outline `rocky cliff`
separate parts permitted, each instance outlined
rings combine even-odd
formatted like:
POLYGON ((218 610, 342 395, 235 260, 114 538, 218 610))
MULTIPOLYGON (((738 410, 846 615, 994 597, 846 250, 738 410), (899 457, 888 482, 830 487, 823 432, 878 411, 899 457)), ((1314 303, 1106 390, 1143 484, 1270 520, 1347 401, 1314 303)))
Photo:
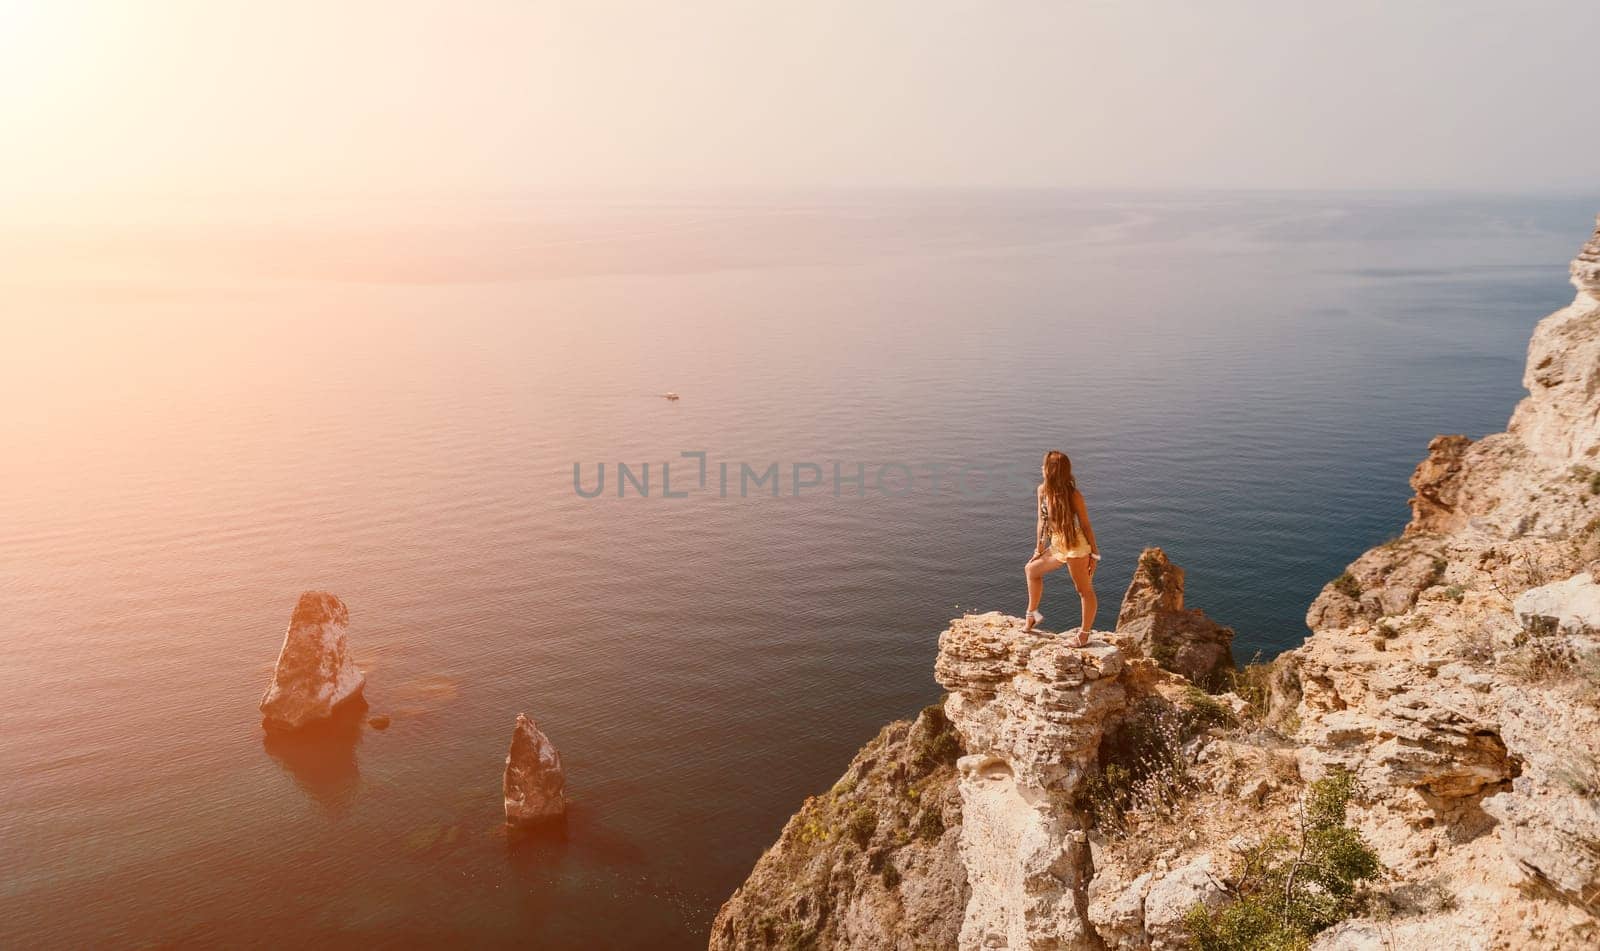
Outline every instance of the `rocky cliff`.
POLYGON ((1309 606, 1307 642, 1269 665, 1232 673, 1216 657, 1227 630, 1187 611, 1161 584, 1181 575, 1161 556, 1144 563, 1123 604, 1130 621, 1078 651, 999 613, 957 618, 942 635, 934 675, 950 694, 912 724, 893 724, 864 749, 831 792, 808 801, 716 919, 711 947, 1136 949, 1188 947, 1194 909, 1227 909, 1247 893, 1265 844, 1305 831, 1306 801, 1328 776, 1354 781, 1345 821, 1383 868, 1295 944, 1217 944, 1222 947, 1413 948, 1449 943, 1462 948, 1600 947, 1600 388, 1600 229, 1571 265, 1577 299, 1539 324, 1529 348, 1524 398, 1505 432, 1477 440, 1439 436, 1413 476, 1413 519, 1395 539, 1362 555, 1309 606), (1173 670, 1210 681, 1210 695, 1173 670))

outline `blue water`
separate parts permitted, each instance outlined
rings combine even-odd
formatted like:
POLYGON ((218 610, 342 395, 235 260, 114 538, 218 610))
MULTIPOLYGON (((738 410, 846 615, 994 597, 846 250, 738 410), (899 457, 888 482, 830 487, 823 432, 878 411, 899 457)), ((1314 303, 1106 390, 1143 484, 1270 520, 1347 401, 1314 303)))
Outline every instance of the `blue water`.
MULTIPOLYGON (((1500 430, 1521 392, 1522 355, 1533 323, 1571 299, 1565 264, 1591 229, 1600 196, 940 193, 703 194, 478 202, 333 204, 284 211, 281 218, 93 241, 93 259, 81 271, 0 270, 0 581, 8 620, 0 643, 0 945, 74 947, 86 944, 479 943, 573 949, 699 947, 719 905, 805 796, 825 788, 884 721, 906 715, 939 696, 930 674, 937 634, 962 609, 1021 611, 1033 505, 1026 480, 936 490, 926 467, 1031 470, 1047 448, 1071 454, 1106 557, 1097 583, 1109 625, 1140 548, 1160 544, 1189 574, 1189 599, 1238 631, 1236 656, 1294 647, 1304 637, 1304 610, 1323 582, 1406 521, 1407 478, 1430 437, 1500 430), (298 592, 337 591, 349 605, 373 709, 395 719, 326 750, 263 744, 255 708, 298 592), (563 751, 575 811, 564 841, 512 843, 499 832, 501 762, 516 713, 533 714, 563 751), (780 463, 780 494, 738 494, 738 469, 780 463), (651 498, 616 497, 616 463, 652 466, 651 498), (832 462, 868 468, 867 492, 832 492, 832 462), (601 462, 608 492, 594 500, 574 492, 573 463, 591 486, 601 462), (794 464, 817 463, 824 483, 793 492, 794 464), (729 463, 731 498, 718 493, 718 464, 729 463), (688 450, 710 462, 705 490, 688 450)), ((15 248, 90 261, 72 233, 14 237, 15 248)), ((1051 577, 1047 627, 1076 624, 1076 600, 1065 578, 1051 577)))

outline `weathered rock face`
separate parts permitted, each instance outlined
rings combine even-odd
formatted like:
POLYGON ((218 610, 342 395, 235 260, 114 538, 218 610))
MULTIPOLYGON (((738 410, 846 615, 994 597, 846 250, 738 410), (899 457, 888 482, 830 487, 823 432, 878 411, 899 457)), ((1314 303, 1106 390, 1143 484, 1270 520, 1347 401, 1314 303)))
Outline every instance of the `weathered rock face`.
POLYGON ((1594 233, 1579 252, 1571 264, 1570 271, 1573 284, 1582 292, 1600 301, 1600 216, 1597 216, 1597 225, 1594 233))
POLYGON ((1155 659, 1163 668, 1182 675, 1199 684, 1214 685, 1235 666, 1231 651, 1234 632, 1207 617, 1202 610, 1184 608, 1184 571, 1169 560, 1162 548, 1152 547, 1143 551, 1119 612, 1115 631, 1129 636, 1144 654, 1155 659))
POLYGON ((718 911, 709 943, 713 951, 808 948, 921 950, 955 948, 970 890, 958 848, 963 831, 955 763, 961 752, 960 740, 939 705, 924 710, 914 722, 895 721, 861 750, 832 789, 809 798, 758 862, 748 879, 718 911))
MULTIPOLYGON (((1337 764, 1355 773, 1365 798, 1362 829, 1392 873, 1404 881, 1442 880, 1462 883, 1459 901, 1391 932, 1420 942, 1440 938, 1482 947, 1589 947, 1600 941, 1600 636, 1600 588, 1590 570, 1600 552, 1600 398, 1600 302, 1595 296, 1600 243, 1592 238, 1571 269, 1580 293, 1572 305, 1542 320, 1531 339, 1524 382, 1529 391, 1504 432, 1473 442, 1459 436, 1435 438, 1414 477, 1413 521, 1405 536, 1364 554, 1314 602, 1307 618, 1314 634, 1280 662, 1295 669, 1301 688, 1298 760, 1308 779, 1337 764)), ((1330 932, 1317 947, 1359 947, 1372 929, 1356 921, 1330 932)))
POLYGON ((519 713, 505 765, 503 780, 504 808, 507 822, 514 825, 533 824, 547 822, 564 816, 567 804, 564 793, 565 777, 559 754, 551 742, 525 714, 519 713))
POLYGON ((1566 580, 1528 589, 1516 598, 1513 610, 1518 621, 1530 636, 1542 637, 1559 633, 1575 637, 1600 636, 1600 586, 1590 572, 1581 572, 1566 580))
POLYGON ((971 891, 960 932, 959 948, 1093 948, 1099 942, 1086 917, 1087 887, 1092 871, 1085 822, 1073 803, 1079 785, 1092 767, 1108 721, 1125 703, 1125 691, 1118 678, 1124 666, 1119 649, 1099 641, 1081 649, 1069 647, 1060 636, 1023 631, 1021 620, 991 613, 957 619, 941 636, 935 677, 951 692, 944 707, 968 754, 959 761, 962 816, 961 854, 971 891))
POLYGON ((1600 381, 1600 302, 1595 283, 1597 239, 1593 237, 1573 265, 1574 282, 1581 289, 1572 305, 1545 318, 1534 331, 1523 381, 1529 392, 1512 417, 1508 430, 1531 452, 1554 463, 1592 463, 1600 449, 1600 407, 1594 398, 1600 381))
POLYGON ((276 730, 294 730, 331 717, 336 707, 360 702, 365 677, 350 655, 347 643, 348 609, 338 597, 324 592, 305 592, 299 599, 288 627, 273 676, 260 704, 264 727, 276 730))
POLYGON ((1465 525, 1465 517, 1457 510, 1464 456, 1472 441, 1463 435, 1442 435, 1434 438, 1428 445, 1428 456, 1418 465, 1409 482, 1416 494, 1409 502, 1413 512, 1413 519, 1406 532, 1438 533, 1457 530, 1465 525))
POLYGON ((1314 630, 1347 626, 1403 614, 1410 610, 1424 591, 1441 583, 1448 563, 1438 536, 1419 532, 1406 535, 1364 553, 1338 578, 1328 584, 1313 602, 1307 613, 1307 624, 1314 630))

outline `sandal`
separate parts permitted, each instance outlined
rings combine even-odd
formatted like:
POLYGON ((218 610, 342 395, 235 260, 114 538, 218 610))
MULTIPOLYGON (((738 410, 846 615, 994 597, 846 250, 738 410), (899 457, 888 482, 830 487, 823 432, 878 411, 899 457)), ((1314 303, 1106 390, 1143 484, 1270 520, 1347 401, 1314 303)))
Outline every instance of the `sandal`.
POLYGON ((1025 614, 1025 624, 1024 631, 1029 632, 1033 630, 1036 625, 1045 619, 1041 612, 1035 610, 1025 614))

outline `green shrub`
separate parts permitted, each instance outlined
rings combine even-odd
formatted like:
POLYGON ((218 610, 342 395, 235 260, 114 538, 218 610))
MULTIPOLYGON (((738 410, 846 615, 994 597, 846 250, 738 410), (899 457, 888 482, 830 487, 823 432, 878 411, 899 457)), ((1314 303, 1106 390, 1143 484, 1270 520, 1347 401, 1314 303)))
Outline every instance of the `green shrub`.
POLYGON ((937 839, 945 833, 945 826, 940 809, 933 807, 925 807, 918 815, 914 823, 913 830, 918 837, 931 840, 937 839))
POLYGON ((1445 589, 1444 593, 1445 597, 1457 603, 1461 603, 1464 597, 1465 591, 1460 585, 1451 585, 1445 589))
POLYGON ((1359 885, 1376 877, 1380 869, 1376 855, 1345 822, 1345 810, 1354 788, 1350 774, 1340 771, 1310 785, 1302 801, 1300 825, 1296 836, 1274 835, 1244 854, 1234 890, 1237 900, 1214 911, 1198 903, 1188 913, 1184 923, 1197 951, 1276 951, 1307 948, 1313 935, 1350 916, 1356 910, 1359 885))
POLYGON ((1196 733, 1214 726, 1237 726, 1238 722, 1232 711, 1212 696, 1196 686, 1190 685, 1185 691, 1185 702, 1188 706, 1187 715, 1186 732, 1196 733))
POLYGON ((893 862, 885 862, 880 872, 881 881, 886 889, 893 889, 897 887, 901 880, 901 875, 893 862))
POLYGON ((1082 803, 1095 827, 1109 833, 1124 833, 1130 813, 1169 815, 1177 813, 1195 785, 1181 746, 1201 728, 1201 719, 1192 713, 1169 705, 1152 697, 1133 707, 1127 718, 1108 732, 1100 747, 1100 769, 1088 778, 1083 787, 1082 803))
POLYGON ((918 730, 913 755, 913 763, 920 771, 929 772, 943 765, 953 765, 962 754, 962 750, 958 733, 945 715, 942 704, 933 704, 923 709, 916 724, 918 730))
POLYGON ((1363 592, 1360 582, 1351 574, 1347 571, 1336 578, 1331 585, 1335 590, 1354 600, 1359 600, 1363 592))
POLYGON ((1257 721, 1263 720, 1271 708, 1271 681, 1274 670, 1272 662, 1263 662, 1259 650, 1249 662, 1227 674, 1227 689, 1241 698, 1249 705, 1251 718, 1257 721))
POLYGON ((848 821, 847 830, 851 838, 859 846, 864 848, 871 840, 877 830, 878 822, 877 812, 869 806, 861 806, 852 813, 848 821))
POLYGON ((1184 923, 1196 951, 1302 951, 1309 947, 1310 938, 1299 930, 1285 923, 1263 902, 1241 901, 1224 908, 1220 913, 1212 914, 1202 905, 1197 905, 1188 911, 1184 923))

